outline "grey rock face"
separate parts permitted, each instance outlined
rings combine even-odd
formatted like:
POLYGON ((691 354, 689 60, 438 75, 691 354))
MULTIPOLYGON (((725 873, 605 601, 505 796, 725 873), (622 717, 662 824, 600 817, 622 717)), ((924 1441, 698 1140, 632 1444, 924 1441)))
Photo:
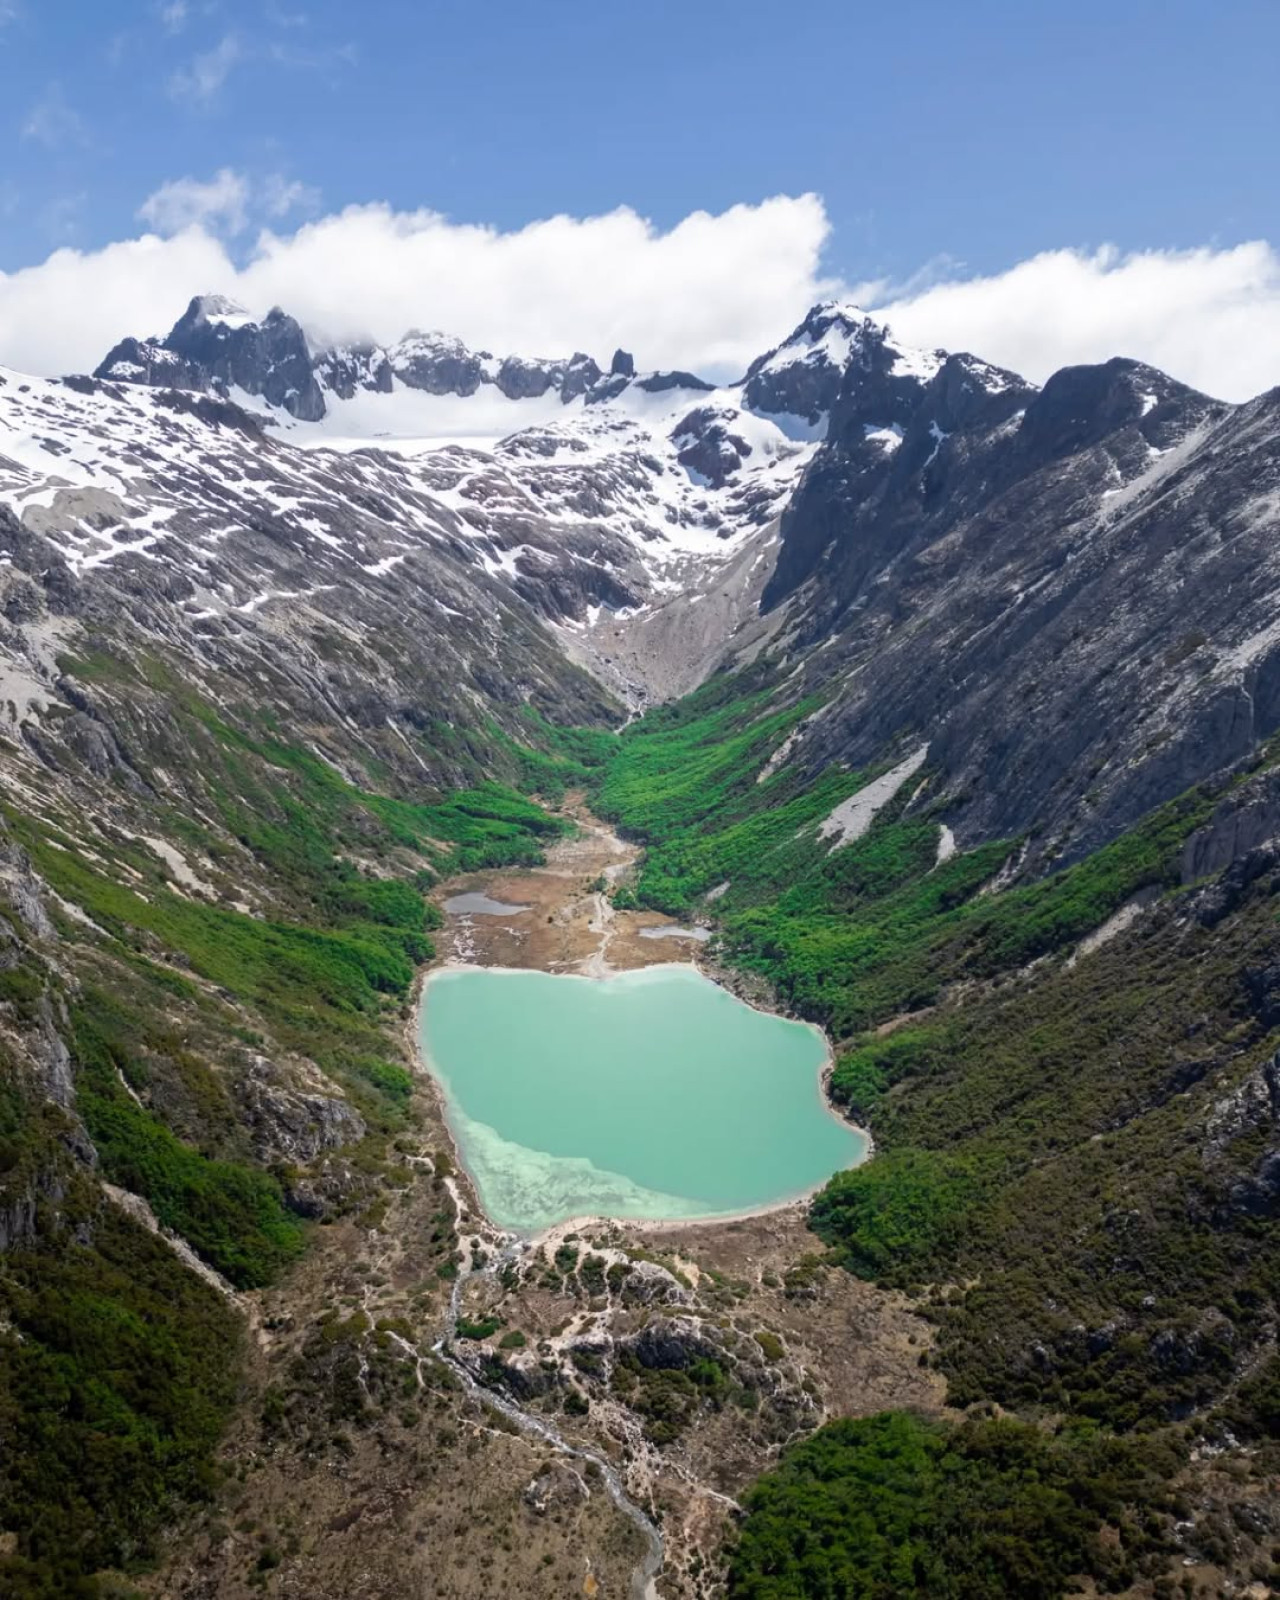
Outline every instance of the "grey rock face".
POLYGON ((691 1292, 683 1287, 668 1270, 655 1263, 633 1262, 621 1283, 619 1293, 624 1305, 650 1305, 659 1304, 682 1305, 691 1303, 693 1299, 691 1292))
POLYGON ((244 1118, 261 1159, 267 1162, 282 1160, 289 1163, 307 1164, 321 1154, 357 1142, 367 1132, 363 1117, 346 1101, 330 1095, 299 1092, 280 1083, 277 1071, 265 1058, 257 1057, 240 1090, 244 1118))
POLYGON ((655 1318, 638 1333, 623 1343, 641 1365, 650 1370, 685 1369, 701 1359, 715 1356, 720 1348, 704 1335, 698 1323, 691 1318, 655 1318))
POLYGON ((698 392, 711 392, 715 386, 690 372, 678 370, 645 373, 639 376, 618 372, 598 379, 586 394, 586 403, 593 406, 607 404, 616 400, 629 389, 648 394, 659 394, 682 390, 698 392))
POLYGON ((1205 1120, 1206 1160, 1222 1155, 1227 1146, 1244 1135, 1260 1130, 1268 1133, 1280 1124, 1280 1057, 1272 1056, 1248 1075, 1240 1086, 1215 1103, 1205 1120))
POLYGON ((631 353, 619 348, 614 352, 609 369, 611 375, 629 378, 635 376, 635 365, 634 358, 631 353))
POLYGON ((305 421, 318 421, 327 414, 326 394, 346 402, 360 392, 388 394, 398 385, 430 395, 468 397, 489 385, 512 400, 538 398, 554 390, 565 404, 591 390, 603 376, 593 358, 579 352, 566 359, 497 358, 444 333, 412 331, 387 349, 368 341, 310 351, 302 327, 277 307, 260 323, 218 296, 197 296, 165 339, 127 338, 114 347, 95 371, 94 379, 224 395, 236 388, 305 421))
POLYGON ((301 420, 318 421, 325 413, 323 396, 315 376, 305 335, 297 322, 277 307, 260 323, 249 320, 240 308, 216 296, 197 296, 167 336, 159 342, 124 341, 110 352, 93 374, 98 378, 201 391, 213 390, 225 394, 231 387, 260 397, 301 420))
MULTIPOLYGON (((7 828, 0 819, 0 896, 12 909, 29 934, 39 941, 56 942, 58 935, 45 906, 41 882, 32 870, 29 857, 22 847, 6 839, 7 828)), ((6 941, 7 925, 0 925, 0 948, 6 941)))
MULTIPOLYGON (((1030 870, 1078 858, 1177 793, 1248 757, 1280 722, 1280 645, 1271 632, 1280 573, 1276 537, 1280 482, 1280 392, 1233 410, 1137 362, 1120 360, 1054 375, 1042 392, 969 356, 949 356, 930 379, 899 375, 871 338, 845 377, 828 432, 782 520, 782 549, 763 603, 786 608, 806 683, 841 682, 834 707, 798 742, 796 757, 813 772, 834 758, 856 766, 928 738, 937 794, 956 797, 947 819, 961 845, 1037 829, 1030 870)), ((1271 803, 1261 801, 1249 827, 1256 836, 1271 803)))
POLYGON ((562 400, 566 403, 588 392, 601 380, 602 374, 594 359, 582 352, 575 352, 564 368, 558 384, 562 400))
POLYGON ((466 397, 475 393, 483 380, 483 356, 468 349, 461 341, 438 334, 413 332, 388 352, 388 361, 395 376, 407 387, 436 395, 453 394, 466 397))
POLYGON ((1187 885, 1222 872, 1228 866, 1268 842, 1280 837, 1280 772, 1265 772, 1243 784, 1223 799, 1208 822, 1188 839, 1181 857, 1181 881, 1187 885))
MULTIPOLYGON (((900 355, 883 326, 852 307, 824 304, 813 307, 801 324, 779 346, 756 359, 748 369, 742 388, 745 407, 757 413, 793 416, 815 426, 833 409, 846 385, 846 378, 859 387, 870 373, 887 379, 900 355)), ((875 419, 880 426, 895 420, 889 409, 875 419)))
POLYGON ((1193 911, 1200 925, 1207 928, 1215 927, 1242 904, 1255 884, 1270 876, 1272 880, 1272 893, 1280 886, 1280 839, 1271 839, 1251 849, 1230 863, 1216 880, 1196 896, 1193 902, 1193 911))
POLYGON ((732 418, 708 405, 690 412, 673 428, 671 436, 678 449, 678 461, 688 471, 715 488, 720 488, 733 476, 752 453, 752 445, 740 434, 733 431, 732 418))
POLYGON ((322 387, 344 400, 350 400, 360 390, 378 393, 391 393, 395 374, 386 352, 378 346, 367 343, 320 352, 315 361, 315 373, 322 387))
POLYGON ((49 1171, 34 1177, 21 1193, 6 1194, 0 1202, 0 1253, 33 1241, 39 1229, 41 1208, 47 1206, 57 1207, 65 1197, 65 1182, 60 1174, 49 1171))

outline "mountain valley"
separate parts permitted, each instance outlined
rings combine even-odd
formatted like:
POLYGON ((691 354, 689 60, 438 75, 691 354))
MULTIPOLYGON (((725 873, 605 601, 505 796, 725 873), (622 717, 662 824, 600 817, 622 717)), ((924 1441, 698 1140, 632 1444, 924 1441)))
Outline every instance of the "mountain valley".
POLYGON ((435 332, 387 345, 315 341, 290 315, 199 296, 164 337, 129 335, 87 376, 0 375, 0 1592, 24 1596, 732 1596, 1265 1596, 1280 1579, 1280 1245, 1280 389, 1232 406, 1123 356, 1031 383, 972 354, 914 350, 854 305, 822 303, 732 383, 590 357, 497 357, 435 332), (486 1219, 417 1046, 423 974, 443 961, 594 975, 687 959, 755 1005, 820 1024, 833 1046, 824 1092, 875 1141, 872 1158, 780 1211, 680 1226, 586 1219, 518 1238, 486 1219), (508 906, 506 916, 448 909, 474 892, 508 906))

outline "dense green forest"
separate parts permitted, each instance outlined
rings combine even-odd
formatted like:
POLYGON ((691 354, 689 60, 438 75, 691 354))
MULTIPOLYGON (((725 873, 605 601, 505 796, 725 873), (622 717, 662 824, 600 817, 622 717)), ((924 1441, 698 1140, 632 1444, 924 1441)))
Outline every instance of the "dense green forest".
POLYGON ((1015 1595, 1032 1600, 1062 1594, 1072 1577, 1087 1574, 1109 1589, 1131 1583, 1158 1547, 1146 1525, 1147 1514, 1168 1499, 1167 1476, 1176 1462, 1160 1442, 1123 1440, 1094 1430, 1048 1432, 1010 1419, 971 1418, 958 1425, 930 1422, 905 1413, 883 1413, 870 1419, 835 1421, 789 1452, 781 1465, 747 1493, 744 1529, 732 1553, 728 1588, 732 1600, 808 1600, 812 1595, 850 1600, 993 1600, 1015 1595))
MULTIPOLYGON (((955 1406, 998 1401, 1035 1425, 1071 1416, 1109 1440, 1149 1439, 1170 1473, 1198 1438, 1272 1439, 1280 1363, 1267 1355, 1280 1297, 1280 1247, 1267 1203, 1240 1197, 1266 1147, 1265 1129, 1249 1125, 1207 1148, 1205 1127, 1280 1044, 1276 1013, 1257 983, 1277 955, 1276 883, 1268 875, 1238 886, 1222 914, 1200 917, 1178 874, 1183 844, 1247 772, 1173 800, 1093 855, 1028 883, 985 892, 1021 844, 1007 839, 940 860, 927 765, 859 838, 834 850, 818 834, 820 819, 905 752, 868 771, 807 774, 769 759, 813 706, 778 713, 751 679, 722 678, 627 729, 596 791, 597 808, 647 847, 635 885, 622 892, 640 905, 715 921, 723 958, 768 979, 784 1005, 825 1025, 837 1043, 831 1095, 876 1136, 876 1155, 865 1167, 837 1176, 814 1201, 811 1224, 849 1271, 910 1293, 937 1326, 936 1360, 955 1406), (1077 943, 1138 894, 1154 902, 1132 931, 1075 961, 1077 943)), ((1093 1570, 1082 1543, 1008 1535, 1037 1578, 1001 1579, 977 1561, 975 1587, 945 1587, 909 1554, 938 1530, 895 1523, 889 1495, 882 1532, 907 1566, 859 1556, 860 1540, 847 1539, 840 1580, 820 1578, 800 1547, 822 1548, 821 1528, 865 1465, 867 1436, 838 1433, 812 1457, 799 1454, 755 1500, 735 1570, 736 1593, 756 1595, 1061 1594, 1066 1572, 1093 1570), (772 1569, 761 1552, 786 1537, 800 1543, 772 1569)), ((1124 1572, 1146 1547, 1125 1542, 1124 1572)), ((1262 1451, 1255 1471, 1274 1468, 1274 1450, 1262 1451)))

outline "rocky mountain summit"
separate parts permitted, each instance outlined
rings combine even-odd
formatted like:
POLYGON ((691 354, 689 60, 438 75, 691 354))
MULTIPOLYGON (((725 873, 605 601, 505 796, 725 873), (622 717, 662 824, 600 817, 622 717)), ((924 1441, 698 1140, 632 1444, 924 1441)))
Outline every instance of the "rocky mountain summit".
POLYGON ((300 324, 277 306, 259 321, 227 297, 211 294, 196 296, 166 336, 141 340, 130 336, 114 346, 92 374, 99 379, 260 399, 302 422, 321 422, 336 402, 350 401, 359 393, 390 395, 397 387, 432 396, 470 397, 486 386, 510 401, 537 400, 550 394, 565 405, 585 395, 600 404, 616 397, 634 381, 643 393, 678 388, 709 389, 713 386, 687 373, 636 375, 634 359, 627 351, 617 350, 607 374, 591 357, 579 351, 564 359, 497 357, 444 333, 412 330, 391 346, 366 341, 313 348, 300 324))

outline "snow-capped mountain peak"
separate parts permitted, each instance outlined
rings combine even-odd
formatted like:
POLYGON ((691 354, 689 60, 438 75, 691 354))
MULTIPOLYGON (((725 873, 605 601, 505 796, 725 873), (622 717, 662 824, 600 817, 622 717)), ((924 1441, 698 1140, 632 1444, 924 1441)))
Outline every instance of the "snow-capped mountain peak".
POLYGON ((779 425, 801 436, 820 437, 825 431, 827 418, 850 371, 885 378, 914 380, 923 385, 934 378, 946 359, 946 352, 918 350, 895 339, 887 326, 851 302, 827 301, 815 305, 785 341, 750 364, 743 386, 744 403, 750 410, 779 418, 779 425))

